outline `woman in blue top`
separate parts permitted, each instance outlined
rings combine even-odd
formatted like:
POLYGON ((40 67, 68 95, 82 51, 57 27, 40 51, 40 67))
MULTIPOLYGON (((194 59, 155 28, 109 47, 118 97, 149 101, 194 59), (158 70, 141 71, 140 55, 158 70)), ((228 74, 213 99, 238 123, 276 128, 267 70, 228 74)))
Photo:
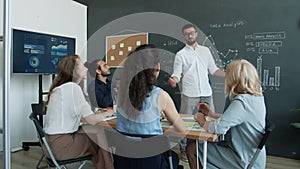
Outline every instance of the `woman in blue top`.
MULTIPOLYGON (((169 122, 173 125, 175 130, 181 132, 185 132, 185 125, 179 115, 171 98, 167 92, 156 86, 155 86, 157 78, 159 74, 160 68, 158 49, 153 45, 142 45, 137 47, 135 51, 129 54, 126 61, 124 63, 124 67, 121 69, 120 84, 118 91, 117 123, 116 128, 118 131, 132 135, 162 135, 163 133, 160 121, 161 114, 164 114, 169 122)), ((178 160, 177 162, 174 166, 178 166, 178 160)))
MULTIPOLYGON (((223 114, 223 115, 211 112, 208 105, 204 103, 200 103, 199 108, 206 114, 199 113, 195 115, 195 118, 203 128, 210 133, 225 134, 225 141, 223 144, 215 143, 208 143, 207 148, 207 168, 210 169, 220 168, 229 169, 242 169, 247 168, 256 150, 258 144, 263 136, 265 125, 266 108, 259 79, 255 68, 252 64, 245 60, 236 60, 229 64, 226 70, 226 78, 225 91, 231 102, 230 104, 223 114), (205 115, 207 115, 217 119, 213 121, 206 121, 205 115)), ((191 169, 196 168, 195 144, 192 143, 188 145, 187 153, 191 169)), ((264 147, 256 160, 256 162, 252 168, 259 169, 265 168, 266 160, 266 152, 264 147)), ((203 150, 202 146, 199 146, 198 149, 201 162, 203 162, 201 157, 203 150)))

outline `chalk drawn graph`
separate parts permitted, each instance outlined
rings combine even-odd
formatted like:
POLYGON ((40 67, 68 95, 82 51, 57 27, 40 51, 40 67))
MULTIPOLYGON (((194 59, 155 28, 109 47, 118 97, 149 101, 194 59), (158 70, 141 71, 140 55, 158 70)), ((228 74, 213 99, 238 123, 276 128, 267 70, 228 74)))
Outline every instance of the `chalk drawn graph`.
POLYGON ((240 52, 236 49, 227 49, 226 53, 218 50, 217 49, 214 39, 212 35, 208 35, 207 37, 206 35, 201 45, 203 45, 209 47, 211 49, 212 55, 213 55, 217 65, 219 68, 225 70, 228 64, 232 61, 237 59, 238 57, 238 52, 240 52), (212 45, 207 45, 208 42, 211 42, 212 45))

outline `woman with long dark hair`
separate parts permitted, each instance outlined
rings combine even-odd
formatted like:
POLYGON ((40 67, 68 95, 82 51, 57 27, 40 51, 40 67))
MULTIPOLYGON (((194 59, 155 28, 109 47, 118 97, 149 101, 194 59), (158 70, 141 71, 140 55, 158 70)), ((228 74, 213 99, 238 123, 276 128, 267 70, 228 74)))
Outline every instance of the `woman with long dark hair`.
MULTIPOLYGON (((172 100, 168 93, 156 86, 156 81, 160 71, 159 50, 153 45, 140 45, 136 50, 129 54, 121 69, 119 84, 120 84, 118 91, 117 125, 116 127, 119 132, 125 133, 131 135, 162 135, 163 133, 160 118, 162 113, 166 116, 167 120, 173 125, 176 131, 183 132, 186 130, 185 125, 178 113, 172 100)), ((173 165, 175 169, 178 167, 178 157, 176 154, 177 160, 173 165)), ((145 167, 150 167, 151 164, 145 164, 145 167)), ((152 148, 156 148, 154 144, 152 148)))

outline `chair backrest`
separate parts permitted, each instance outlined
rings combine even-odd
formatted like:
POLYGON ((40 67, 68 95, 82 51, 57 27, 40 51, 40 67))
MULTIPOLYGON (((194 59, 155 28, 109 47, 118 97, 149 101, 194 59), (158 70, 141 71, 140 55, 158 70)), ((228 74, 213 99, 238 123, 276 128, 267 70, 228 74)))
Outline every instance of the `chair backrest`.
POLYGON ((275 124, 269 120, 267 120, 266 123, 265 133, 264 133, 263 137, 260 142, 258 146, 258 150, 259 149, 261 150, 265 144, 267 140, 269 135, 275 128, 275 124))
POLYGON ((108 145, 109 147, 113 147, 117 148, 115 154, 126 157, 135 158, 141 158, 148 157, 163 153, 169 150, 170 148, 170 144, 169 137, 165 135, 132 135, 128 134, 120 133, 113 129, 109 128, 108 127, 105 131, 106 138, 108 141, 108 145))
POLYGON ((39 103, 33 103, 31 104, 32 112, 37 118, 39 123, 40 123, 41 127, 43 126, 43 114, 44 116, 43 109, 43 104, 44 106, 43 102, 39 103))
POLYGON ((31 107, 34 114, 39 115, 44 115, 43 110, 43 102, 41 103, 35 103, 31 104, 31 107))
POLYGON ((148 167, 153 168, 153 166, 160 162, 157 160, 160 159, 162 154, 167 152, 170 167, 172 168, 172 162, 171 151, 168 151, 171 149, 169 137, 165 135, 135 135, 120 133, 115 130, 111 128, 105 128, 105 133, 108 145, 111 151, 114 155, 114 160, 115 168, 119 168, 116 165, 124 167, 125 164, 119 164, 125 161, 126 165, 128 165, 128 161, 136 161, 132 163, 136 166, 128 167, 129 168, 140 168, 137 166, 139 162, 137 162, 139 159, 145 161, 142 168, 146 168, 148 167), (148 160, 152 158, 152 162, 148 160), (116 159, 120 161, 116 162, 116 159), (146 166, 150 164, 152 166, 146 166))
POLYGON ((33 122, 37 131, 38 136, 41 143, 43 143, 43 142, 42 138, 45 137, 45 134, 44 134, 42 125, 41 125, 37 115, 33 112, 30 114, 30 118, 33 122))
POLYGON ((247 168, 247 169, 251 169, 253 166, 259 154, 265 145, 268 138, 270 134, 275 128, 275 124, 269 120, 266 120, 266 122, 265 133, 264 133, 262 138, 260 142, 257 147, 257 149, 247 168))

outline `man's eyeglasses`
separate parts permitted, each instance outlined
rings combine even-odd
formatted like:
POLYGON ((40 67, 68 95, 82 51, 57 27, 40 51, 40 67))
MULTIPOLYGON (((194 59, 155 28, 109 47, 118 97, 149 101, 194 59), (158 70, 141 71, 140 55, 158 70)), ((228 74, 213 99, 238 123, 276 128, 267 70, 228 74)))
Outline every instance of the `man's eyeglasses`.
POLYGON ((186 32, 182 34, 186 37, 187 37, 191 35, 194 36, 196 33, 196 31, 191 31, 193 32, 186 32))

